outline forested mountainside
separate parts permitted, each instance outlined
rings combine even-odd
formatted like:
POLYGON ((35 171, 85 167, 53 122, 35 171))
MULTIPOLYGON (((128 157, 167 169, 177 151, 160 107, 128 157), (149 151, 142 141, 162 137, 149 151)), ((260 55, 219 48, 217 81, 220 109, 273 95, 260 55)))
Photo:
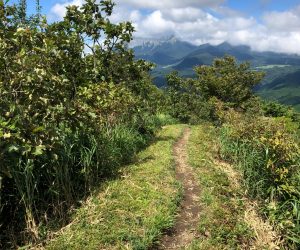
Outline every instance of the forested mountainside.
POLYGON ((216 46, 207 44, 196 46, 172 37, 172 38, 156 43, 152 43, 148 41, 142 45, 134 48, 136 57, 154 62, 157 66, 152 73, 155 83, 159 86, 164 86, 166 83, 164 76, 173 70, 179 71, 182 76, 189 77, 195 76, 193 68, 198 65, 210 65, 216 57, 222 57, 225 55, 233 55, 239 62, 248 61, 253 69, 266 72, 266 76, 261 85, 256 87, 255 91, 266 100, 276 100, 281 103, 294 106, 298 111, 300 108, 300 82, 299 78, 300 70, 300 56, 294 55, 270 52, 261 52, 253 51, 247 46, 233 46, 226 42, 216 46))

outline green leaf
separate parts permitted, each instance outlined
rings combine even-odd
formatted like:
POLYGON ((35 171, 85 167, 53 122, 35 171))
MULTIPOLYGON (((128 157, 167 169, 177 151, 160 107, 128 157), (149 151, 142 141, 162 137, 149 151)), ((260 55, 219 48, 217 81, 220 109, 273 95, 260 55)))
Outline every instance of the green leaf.
POLYGON ((19 147, 18 147, 14 145, 13 145, 8 148, 8 152, 11 152, 9 153, 14 152, 18 152, 19 151, 19 147))
POLYGON ((35 147, 35 150, 33 154, 34 155, 36 156, 44 154, 43 153, 43 151, 47 148, 43 145, 39 145, 35 147))
POLYGON ((8 139, 11 138, 11 133, 5 133, 3 136, 4 139, 8 139))
POLYGON ((35 133, 40 132, 45 130, 46 129, 42 126, 40 126, 36 128, 31 132, 35 133))
POLYGON ((97 117, 95 113, 91 112, 88 113, 90 117, 95 118, 97 117))

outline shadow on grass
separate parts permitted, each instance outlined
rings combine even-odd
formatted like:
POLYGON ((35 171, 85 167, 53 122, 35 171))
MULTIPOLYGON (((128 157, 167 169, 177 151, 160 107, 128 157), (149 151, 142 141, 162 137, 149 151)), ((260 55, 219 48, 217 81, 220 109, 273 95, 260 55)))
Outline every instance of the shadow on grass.
POLYGON ((138 156, 138 153, 144 150, 152 145, 154 145, 162 141, 173 141, 175 137, 167 136, 154 136, 151 138, 147 137, 148 142, 143 145, 144 146, 139 148, 138 152, 127 158, 125 162, 114 168, 113 171, 108 172, 101 178, 98 181, 93 187, 91 191, 84 196, 78 197, 72 207, 64 208, 69 211, 70 211, 64 220, 65 221, 54 221, 50 224, 53 226, 48 228, 50 232, 58 231, 62 228, 71 223, 73 216, 77 209, 79 209, 87 200, 92 194, 103 192, 107 187, 107 183, 111 181, 117 180, 123 178, 126 168, 131 165, 139 166, 148 162, 152 161, 156 159, 156 157, 151 155, 150 156, 142 157, 138 156))

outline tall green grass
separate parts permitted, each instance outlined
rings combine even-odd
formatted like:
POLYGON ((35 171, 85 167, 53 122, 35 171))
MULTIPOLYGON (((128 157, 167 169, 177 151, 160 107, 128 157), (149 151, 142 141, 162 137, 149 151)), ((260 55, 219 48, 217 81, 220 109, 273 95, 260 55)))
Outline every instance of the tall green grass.
POLYGON ((40 152, 34 160, 15 153, 11 161, 9 176, 1 176, 0 193, 0 228, 1 232, 0 241, 0 248, 16 247, 17 245, 32 241, 36 243, 45 239, 49 230, 56 229, 68 222, 72 208, 77 207, 104 179, 113 178, 118 175, 120 167, 131 162, 137 152, 144 148, 151 139, 155 131, 169 119, 164 116, 150 116, 126 124, 103 125, 96 129, 85 127, 74 132, 65 127, 61 127, 59 144, 53 146, 51 150, 40 152))
POLYGON ((67 249, 150 249, 158 240, 166 229, 169 229, 174 224, 175 214, 178 208, 178 204, 181 198, 181 186, 176 180, 175 175, 174 160, 172 155, 173 145, 181 134, 185 126, 183 125, 174 125, 165 127, 157 133, 154 141, 135 156, 135 160, 124 168, 118 170, 121 176, 112 180, 107 180, 102 182, 98 189, 93 192, 80 208, 76 209, 72 216, 72 220, 67 227, 55 233, 54 239, 47 242, 45 248, 54 250, 67 249))
MULTIPOLYGON (((206 124, 192 127, 192 135, 188 144, 189 160, 190 164, 194 167, 195 173, 199 181, 200 189, 201 190, 199 195, 201 206, 201 211, 198 229, 201 236, 194 239, 193 244, 185 249, 250 249, 253 237, 253 231, 246 223, 244 219, 245 208, 244 199, 244 190, 237 185, 232 185, 231 181, 227 174, 220 168, 214 160, 217 155, 216 141, 218 140, 217 130, 212 125, 206 124)), ((233 150, 230 144, 229 147, 233 150)))
MULTIPOLYGON (((252 139, 241 137, 233 136, 237 129, 236 125, 232 126, 224 126, 220 131, 220 154, 222 158, 233 163, 243 173, 245 185, 249 196, 260 201, 263 208, 262 212, 266 214, 269 219, 282 234, 284 237, 284 241, 283 245, 289 249, 299 249, 300 245, 300 161, 295 151, 298 147, 294 144, 292 135, 288 133, 285 141, 276 141, 276 136, 278 133, 283 135, 288 132, 280 129, 277 133, 275 126, 271 129, 247 131, 248 135, 252 133, 252 139), (259 140, 257 135, 262 138, 270 138, 267 140, 259 140), (270 161, 274 162, 274 165, 270 165, 270 161), (288 161, 291 155, 292 160, 288 161)), ((259 123, 259 119, 254 122, 259 123)))

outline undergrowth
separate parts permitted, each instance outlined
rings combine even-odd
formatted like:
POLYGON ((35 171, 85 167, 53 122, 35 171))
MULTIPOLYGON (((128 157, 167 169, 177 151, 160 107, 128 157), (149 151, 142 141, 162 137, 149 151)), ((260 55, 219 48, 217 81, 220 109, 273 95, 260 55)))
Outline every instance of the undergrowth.
POLYGON ((220 131, 221 156, 226 160, 234 163, 243 174, 244 178, 244 183, 250 197, 257 199, 261 204, 263 211, 276 228, 281 231, 284 238, 283 247, 290 249, 298 249, 300 245, 300 171, 300 162, 297 130, 289 120, 259 117, 253 117, 240 114, 233 112, 227 112, 228 120, 223 126, 220 131))
POLYGON ((16 158, 15 168, 10 170, 11 178, 4 178, 1 184, 1 207, 2 211, 0 220, 3 224, 0 240, 7 243, 1 247, 16 247, 35 237, 36 243, 41 242, 47 238, 50 231, 54 230, 69 222, 69 215, 73 208, 79 206, 81 201, 107 178, 112 178, 117 175, 120 167, 131 162, 136 153, 145 147, 153 138, 155 132, 171 118, 160 115, 146 118, 144 124, 139 123, 110 126, 102 126, 102 131, 97 134, 87 131, 72 133, 63 128, 60 145, 58 152, 52 155, 44 154, 34 161, 29 159, 16 158), (10 223, 17 220, 19 223, 10 223), (21 199, 21 207, 19 204, 21 199))
POLYGON ((78 207, 85 198, 107 178, 111 178, 117 174, 120 166, 131 162, 136 153, 145 147, 156 131, 168 117, 154 115, 161 111, 162 92, 151 81, 149 72, 153 65, 142 60, 136 60, 133 53, 127 45, 133 38, 134 28, 130 22, 115 23, 110 20, 115 4, 111 1, 84 1, 81 6, 69 6, 65 12, 65 17, 61 21, 50 23, 41 15, 39 1, 36 1, 37 12, 29 16, 26 10, 27 0, 18 1, 0 1, 0 229, 0 248, 14 248, 26 244, 37 244, 48 238, 48 231, 63 226, 69 222, 70 211, 78 207))
POLYGON ((216 148, 215 143, 217 136, 215 129, 209 125, 202 125, 192 127, 192 134, 189 144, 188 142, 189 158, 190 164, 194 169, 199 182, 201 191, 200 196, 201 211, 198 230, 201 236, 193 241, 191 245, 188 249, 240 249, 250 247, 250 243, 253 237, 253 232, 245 222, 244 217, 245 206, 243 200, 243 194, 242 190, 231 185, 227 175, 216 166, 214 160, 216 156, 216 148))
POLYGON ((135 162, 118 171, 119 178, 106 181, 90 196, 74 214, 69 225, 58 232, 58 236, 53 239, 45 248, 47 249, 147 249, 156 242, 164 230, 171 227, 174 221, 174 217, 180 198, 181 189, 179 184, 175 178, 175 168, 172 154, 173 144, 182 133, 183 126, 180 125, 166 126, 157 136, 151 145, 136 156, 135 162))

